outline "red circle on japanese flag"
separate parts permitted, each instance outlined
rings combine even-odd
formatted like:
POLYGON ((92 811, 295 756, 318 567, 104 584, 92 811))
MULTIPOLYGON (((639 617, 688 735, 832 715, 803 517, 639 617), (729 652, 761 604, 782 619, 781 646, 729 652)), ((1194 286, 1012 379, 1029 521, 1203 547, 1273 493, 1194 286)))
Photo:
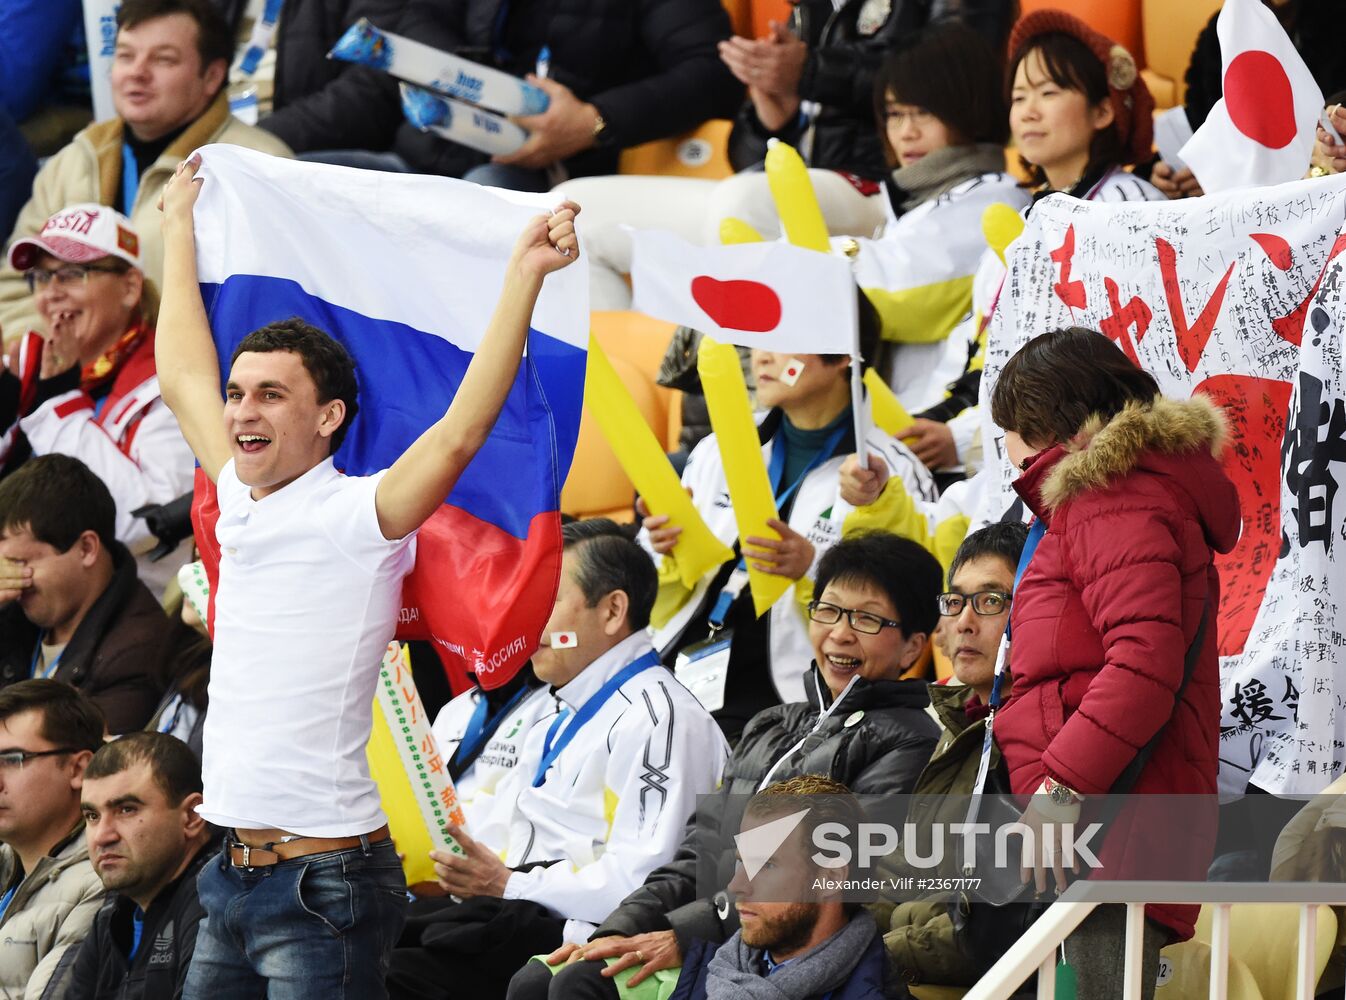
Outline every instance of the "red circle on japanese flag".
POLYGON ((783 311, 780 299, 773 289, 763 283, 747 280, 731 280, 723 281, 707 275, 693 277, 690 290, 694 300, 720 327, 747 332, 762 333, 772 331, 780 322, 783 311))
POLYGON ((1223 92, 1226 108, 1235 127, 1248 138, 1272 149, 1285 148, 1297 134, 1293 87, 1279 60, 1268 51, 1248 50, 1237 55, 1230 63, 1224 75, 1223 92))
POLYGON ((798 370, 794 366, 790 366, 790 367, 786 369, 786 375, 793 377, 798 374, 798 370))

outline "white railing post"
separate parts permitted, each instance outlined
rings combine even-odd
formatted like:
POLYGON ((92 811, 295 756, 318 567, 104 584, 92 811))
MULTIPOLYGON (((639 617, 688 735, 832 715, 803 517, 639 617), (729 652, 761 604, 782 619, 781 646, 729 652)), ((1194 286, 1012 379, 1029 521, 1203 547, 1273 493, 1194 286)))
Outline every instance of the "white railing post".
POLYGON ((1144 904, 1128 903, 1126 907, 1124 959, 1123 1000, 1140 1000, 1142 992, 1144 941, 1144 904))
POLYGON ((1219 903, 1214 905, 1211 936, 1210 1000, 1226 1000, 1228 986, 1229 926, 1230 904, 1219 903))
POLYGON ((1316 987, 1316 964, 1317 906, 1313 904, 1301 905, 1299 918, 1298 959, 1296 982, 1296 1000, 1312 1000, 1316 987))
POLYGON ((1045 959, 1038 969, 1037 988, 1037 1000, 1055 1000, 1056 990, 1056 953, 1054 952, 1045 959))

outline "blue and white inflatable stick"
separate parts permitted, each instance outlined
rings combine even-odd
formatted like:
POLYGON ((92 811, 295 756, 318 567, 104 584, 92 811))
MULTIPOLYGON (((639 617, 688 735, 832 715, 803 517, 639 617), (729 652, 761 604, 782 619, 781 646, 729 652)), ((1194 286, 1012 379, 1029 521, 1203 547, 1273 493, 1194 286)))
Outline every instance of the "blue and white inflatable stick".
POLYGON ((486 107, 506 115, 524 116, 544 113, 550 101, 544 91, 514 76, 398 35, 382 31, 363 18, 349 28, 329 53, 329 57, 377 68, 407 82, 472 104, 486 107))
POLYGON ((507 155, 519 149, 528 138, 529 132, 508 119, 469 104, 444 97, 403 82, 400 86, 404 113, 408 121, 419 129, 490 155, 507 155))

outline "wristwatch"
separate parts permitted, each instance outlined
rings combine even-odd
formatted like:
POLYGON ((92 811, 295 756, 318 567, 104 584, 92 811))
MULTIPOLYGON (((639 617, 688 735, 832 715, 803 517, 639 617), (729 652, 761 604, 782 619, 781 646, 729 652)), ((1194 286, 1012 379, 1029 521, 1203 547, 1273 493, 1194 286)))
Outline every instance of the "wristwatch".
POLYGON ((1064 807, 1077 804, 1084 798, 1072 789, 1055 781, 1049 776, 1044 778, 1042 789, 1053 805, 1064 807))
POLYGON ((609 137, 607 133, 607 123, 598 108, 594 107, 595 120, 592 133, 594 145, 600 147, 604 146, 609 137))

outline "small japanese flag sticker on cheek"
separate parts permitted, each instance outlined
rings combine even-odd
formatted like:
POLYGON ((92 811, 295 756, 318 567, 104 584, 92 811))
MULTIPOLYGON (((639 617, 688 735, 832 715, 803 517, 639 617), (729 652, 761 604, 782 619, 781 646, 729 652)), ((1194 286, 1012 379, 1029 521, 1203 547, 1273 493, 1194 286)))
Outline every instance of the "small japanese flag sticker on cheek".
POLYGON ((798 381, 805 367, 804 363, 796 358, 790 358, 783 367, 779 376, 779 380, 790 386, 794 386, 798 381))
POLYGON ((577 647, 577 636, 575 632, 571 631, 558 631, 550 633, 550 646, 553 648, 573 648, 577 647))

